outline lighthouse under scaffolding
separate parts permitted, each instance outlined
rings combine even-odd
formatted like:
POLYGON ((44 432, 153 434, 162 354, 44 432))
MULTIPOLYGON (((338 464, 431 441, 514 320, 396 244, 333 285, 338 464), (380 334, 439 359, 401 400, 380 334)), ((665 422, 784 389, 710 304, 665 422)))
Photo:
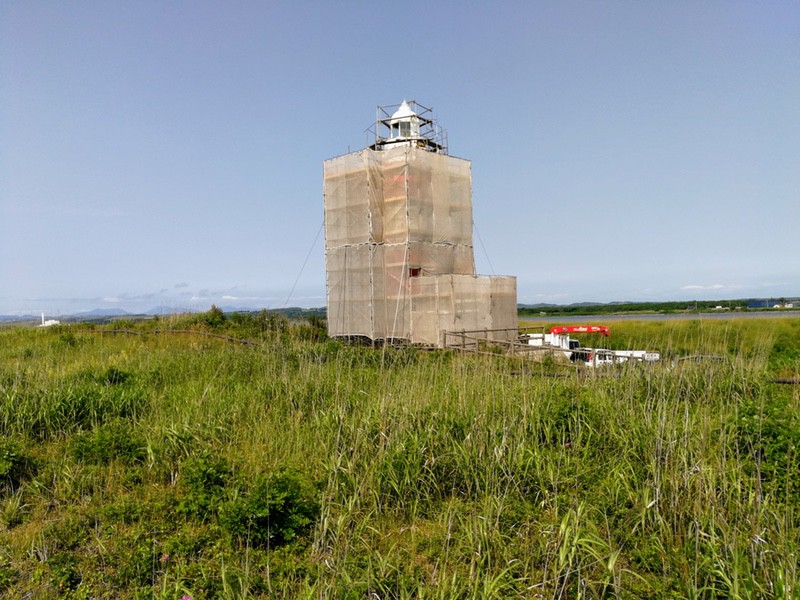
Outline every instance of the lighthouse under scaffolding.
POLYGON ((374 341, 399 342, 441 347, 448 345, 446 332, 482 331, 486 340, 510 340, 517 334, 516 277, 476 276, 475 271, 472 231, 471 162, 448 155, 446 135, 432 118, 432 110, 410 100, 397 105, 378 107, 375 125, 368 130, 373 138, 365 149, 324 161, 324 197, 328 332, 334 337, 361 337, 374 341))

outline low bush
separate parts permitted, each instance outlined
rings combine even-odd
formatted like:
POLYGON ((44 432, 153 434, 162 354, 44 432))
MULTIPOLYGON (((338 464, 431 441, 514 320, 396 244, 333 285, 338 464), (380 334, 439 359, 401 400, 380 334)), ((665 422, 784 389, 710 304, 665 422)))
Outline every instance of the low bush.
POLYGON ((120 385, 128 381, 133 376, 129 373, 114 366, 111 366, 105 370, 99 378, 101 382, 107 385, 120 385))
POLYGON ((142 462, 146 456, 146 441, 129 422, 120 420, 101 425, 93 430, 80 433, 71 440, 69 444, 70 451, 75 459, 86 463, 104 465, 116 460, 128 465, 142 462))
POLYGON ((798 482, 800 475, 800 468, 797 457, 800 446, 800 418, 793 406, 789 392, 783 389, 768 389, 760 392, 760 397, 748 398, 742 402, 736 415, 734 428, 736 432, 737 450, 744 459, 744 468, 752 474, 757 472, 767 488, 778 496, 800 500, 800 486, 798 482))
POLYGON ((291 541, 309 532, 320 513, 320 493, 314 484, 302 473, 289 469, 281 469, 274 473, 257 477, 252 486, 245 494, 222 505, 219 512, 220 524, 236 539, 243 543, 256 547, 264 547, 269 544, 280 545, 291 541))
POLYGON ((232 471, 228 462, 223 458, 217 458, 205 452, 190 458, 182 465, 181 474, 183 496, 178 505, 178 511, 185 516, 197 518, 204 521, 215 513, 223 498, 225 486, 232 476, 232 471))
POLYGON ((224 312, 220 308, 213 304, 209 311, 197 315, 197 321, 212 330, 217 330, 223 328, 227 322, 227 318, 224 312))
POLYGON ((50 567, 51 575, 51 585, 62 595, 66 594, 70 591, 75 590, 80 584, 82 580, 82 576, 78 568, 78 560, 71 552, 57 553, 47 561, 50 567))
POLYGON ((13 438, 0 439, 0 494, 6 494, 16 489, 23 481, 32 477, 35 473, 35 462, 28 453, 23 443, 13 438))
POLYGON ((800 324, 793 324, 793 327, 788 327, 777 334, 770 352, 768 364, 772 370, 796 375, 800 370, 800 324))

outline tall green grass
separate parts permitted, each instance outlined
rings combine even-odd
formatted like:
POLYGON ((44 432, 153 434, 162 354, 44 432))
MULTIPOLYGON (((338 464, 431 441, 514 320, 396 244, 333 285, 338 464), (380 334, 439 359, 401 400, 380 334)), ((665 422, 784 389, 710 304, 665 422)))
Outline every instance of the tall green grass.
POLYGON ((110 334, 108 328, 0 329, 0 525, 0 590, 12 597, 106 597, 579 598, 797 598, 800 414, 798 387, 774 382, 800 373, 798 323, 791 320, 680 321, 619 324, 606 344, 661 350, 663 362, 596 371, 498 356, 473 356, 437 351, 358 348, 321 338, 317 326, 210 317, 127 325, 131 332, 110 334), (191 328, 255 340, 257 345, 243 345, 181 332, 191 328))

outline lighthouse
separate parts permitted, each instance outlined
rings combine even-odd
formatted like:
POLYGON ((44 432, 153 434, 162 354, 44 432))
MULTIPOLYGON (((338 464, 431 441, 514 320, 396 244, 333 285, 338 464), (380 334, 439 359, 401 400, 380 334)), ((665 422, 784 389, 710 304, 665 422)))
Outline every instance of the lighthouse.
POLYGON ((448 155, 447 136, 434 119, 432 110, 412 100, 396 105, 378 106, 374 126, 369 130, 372 137, 365 149, 323 161, 328 332, 331 336, 442 347, 447 346, 447 332, 485 331, 484 339, 512 339, 516 332, 516 278, 508 276, 498 277, 477 276, 475 272, 472 231, 471 162, 448 155))

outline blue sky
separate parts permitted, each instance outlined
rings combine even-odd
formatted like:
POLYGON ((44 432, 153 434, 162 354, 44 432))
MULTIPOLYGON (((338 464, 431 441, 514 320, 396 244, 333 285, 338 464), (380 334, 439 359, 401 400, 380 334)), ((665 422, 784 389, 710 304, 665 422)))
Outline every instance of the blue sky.
POLYGON ((479 273, 517 275, 519 303, 733 298, 800 295, 800 2, 360 2, 54 2, 9 0, 0 9, 0 314, 44 311, 54 315, 95 308, 145 310, 161 304, 178 310, 219 305, 275 308, 325 305, 324 250, 322 236, 322 160, 363 147, 377 106, 413 99, 432 107, 449 137, 450 154, 472 160, 476 263, 479 273))

